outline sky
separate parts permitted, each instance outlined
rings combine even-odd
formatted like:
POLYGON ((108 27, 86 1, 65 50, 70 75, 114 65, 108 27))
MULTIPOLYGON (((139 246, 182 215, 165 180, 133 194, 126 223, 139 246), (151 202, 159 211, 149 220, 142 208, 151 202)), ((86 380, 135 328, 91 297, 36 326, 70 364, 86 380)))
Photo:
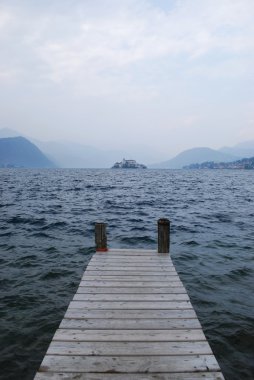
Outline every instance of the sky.
POLYGON ((41 1, 27 0, 0 0, 0 128, 12 128, 25 135, 41 140, 67 140, 106 149, 127 149, 132 146, 157 151, 161 157, 169 158, 183 150, 198 146, 216 148, 231 146, 243 141, 254 139, 254 0, 45 0, 41 1))

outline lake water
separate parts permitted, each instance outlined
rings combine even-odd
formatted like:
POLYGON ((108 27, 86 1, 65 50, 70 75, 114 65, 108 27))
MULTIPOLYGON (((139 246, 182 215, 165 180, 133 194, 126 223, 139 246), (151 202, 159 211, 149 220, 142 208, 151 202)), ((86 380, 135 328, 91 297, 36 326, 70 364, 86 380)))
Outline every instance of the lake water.
POLYGON ((152 170, 137 171, 133 170, 94 170, 54 169, 48 170, 0 169, 0 308, 1 328, 0 380, 31 380, 39 366, 51 339, 63 316, 67 307, 75 292, 82 274, 94 251, 94 222, 99 221, 108 222, 108 240, 111 247, 156 248, 157 218, 168 217, 171 221, 171 255, 180 276, 190 296, 206 335, 227 380, 254 380, 254 171, 192 171, 152 170))

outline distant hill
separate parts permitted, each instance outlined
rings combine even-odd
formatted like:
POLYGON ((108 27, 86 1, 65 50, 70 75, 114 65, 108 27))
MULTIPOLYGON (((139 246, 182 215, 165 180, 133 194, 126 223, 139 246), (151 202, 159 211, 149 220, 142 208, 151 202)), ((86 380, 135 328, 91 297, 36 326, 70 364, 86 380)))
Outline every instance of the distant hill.
POLYGON ((62 141, 52 141, 44 142, 36 140, 32 141, 51 159, 59 166, 65 168, 110 168, 114 162, 118 161, 120 157, 130 158, 134 158, 138 161, 146 163, 148 162, 154 162, 158 156, 157 153, 148 148, 132 146, 126 151, 124 150, 102 149, 91 146, 78 143, 62 141))
MULTIPOLYGON (((148 163, 156 162, 159 157, 166 157, 150 147, 132 144, 127 150, 123 149, 102 149, 80 143, 76 143, 71 141, 64 141, 60 140, 54 141, 40 141, 26 136, 22 136, 27 138, 32 142, 52 161, 59 167, 66 168, 110 168, 113 162, 119 160, 119 157, 134 158, 141 162, 148 163)), ((0 129, 0 137, 11 137, 20 136, 20 133, 8 128, 0 129)))
POLYGON ((254 157, 250 157, 252 158, 243 158, 243 159, 231 162, 221 162, 217 163, 213 162, 206 162, 199 164, 192 164, 185 167, 183 168, 188 169, 237 169, 254 170, 254 157))
MULTIPOLYGON (((58 167, 67 168, 110 168, 113 162, 119 161, 119 157, 134 158, 139 162, 143 162, 150 168, 157 168, 180 169, 184 166, 211 161, 216 162, 229 162, 254 156, 254 141, 249 141, 238 144, 232 147, 224 147, 218 150, 207 148, 195 148, 183 151, 175 157, 169 160, 158 163, 159 157, 165 157, 165 155, 160 155, 160 152, 155 151, 151 148, 147 149, 143 146, 137 146, 133 145, 129 147, 127 151, 121 150, 106 150, 95 148, 95 147, 67 141, 51 141, 45 142, 32 139, 33 138, 27 137, 47 158, 51 163, 55 163, 58 167), (153 162, 157 164, 150 164, 153 162)), ((21 134, 16 131, 8 128, 0 129, 0 138, 15 137, 21 134)))
POLYGON ((223 147, 218 151, 220 151, 224 153, 231 154, 240 157, 244 157, 249 158, 254 156, 254 140, 250 140, 250 141, 243 142, 236 145, 232 147, 223 147))
POLYGON ((175 157, 170 160, 166 161, 150 166, 150 167, 155 168, 179 169, 183 168, 185 166, 195 163, 201 163, 207 161, 222 162, 228 162, 233 161, 239 158, 239 157, 209 148, 204 147, 202 148, 195 148, 183 151, 175 157))
MULTIPOLYGON (((120 157, 129 155, 126 152, 120 151, 106 151, 77 143, 61 141, 41 141, 25 137, 27 136, 21 136, 26 138, 30 141, 51 161, 58 167, 67 168, 108 168, 112 166, 112 162, 116 161, 120 157)), ((2 128, 0 131, 0 138, 15 137, 20 136, 20 133, 12 129, 6 128, 2 128)))
POLYGON ((119 157, 123 156, 123 152, 119 151, 106 151, 93 147, 71 142, 57 141, 51 141, 47 142, 35 141, 36 145, 50 158, 60 167, 65 168, 109 168, 112 166, 112 162, 116 161, 119 157))
POLYGON ((3 128, 1 129, 0 130, 0 138, 17 137, 22 135, 18 132, 14 130, 7 128, 3 128))
POLYGON ((37 147, 27 139, 23 137, 11 137, 7 138, 0 138, 0 167, 14 167, 37 168, 51 168, 55 166, 37 147))

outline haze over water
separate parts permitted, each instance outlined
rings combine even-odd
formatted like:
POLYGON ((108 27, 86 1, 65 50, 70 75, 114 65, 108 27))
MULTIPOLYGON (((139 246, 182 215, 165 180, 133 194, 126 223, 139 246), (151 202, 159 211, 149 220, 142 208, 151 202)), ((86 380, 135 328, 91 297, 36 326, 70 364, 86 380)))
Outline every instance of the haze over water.
POLYGON ((82 274, 94 251, 94 221, 104 221, 108 222, 108 240, 111 247, 156 248, 156 222, 159 217, 168 217, 171 221, 171 254, 179 274, 187 289, 210 344, 220 364, 226 380, 252 380, 254 375, 253 357, 254 321, 253 315, 254 273, 253 201, 254 197, 254 176, 252 171, 189 171, 149 170, 145 171, 103 170, 50 170, 0 169, 0 251, 1 291, 0 295, 1 335, 0 380, 32 379, 79 283, 82 274))

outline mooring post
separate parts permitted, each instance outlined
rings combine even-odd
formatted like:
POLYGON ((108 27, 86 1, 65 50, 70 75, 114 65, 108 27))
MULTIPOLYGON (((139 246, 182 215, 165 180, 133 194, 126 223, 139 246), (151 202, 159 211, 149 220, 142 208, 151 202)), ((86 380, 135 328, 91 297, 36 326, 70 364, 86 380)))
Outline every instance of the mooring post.
POLYGON ((170 239, 170 222, 169 220, 165 218, 162 218, 158 220, 158 253, 169 253, 170 239))
POLYGON ((107 248, 107 244, 106 227, 106 223, 95 223, 95 237, 96 251, 102 252, 106 252, 108 250, 107 248))

